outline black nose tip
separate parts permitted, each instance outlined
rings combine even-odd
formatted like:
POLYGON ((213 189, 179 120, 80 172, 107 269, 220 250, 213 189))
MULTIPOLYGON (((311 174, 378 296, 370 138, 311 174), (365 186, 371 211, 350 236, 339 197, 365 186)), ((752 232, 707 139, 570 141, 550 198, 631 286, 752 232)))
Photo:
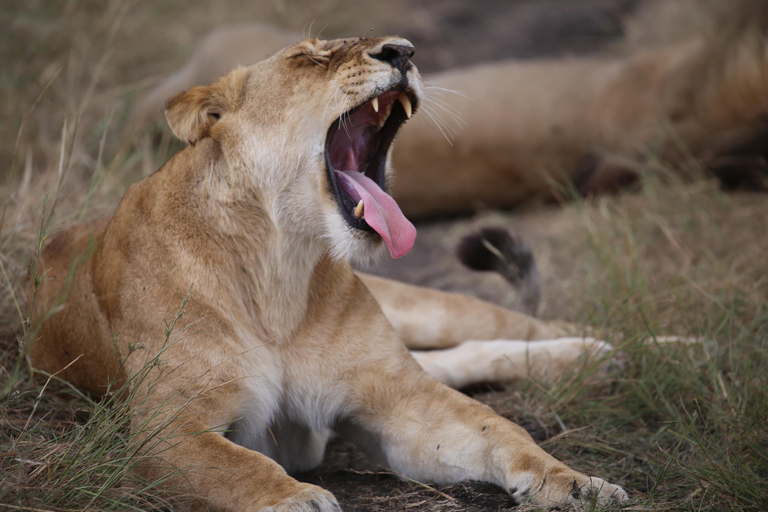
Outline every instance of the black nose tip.
POLYGON ((415 51, 412 46, 389 44, 384 44, 379 52, 371 55, 371 57, 381 61, 388 62, 395 68, 399 69, 404 74, 411 68, 410 58, 414 55, 415 51))

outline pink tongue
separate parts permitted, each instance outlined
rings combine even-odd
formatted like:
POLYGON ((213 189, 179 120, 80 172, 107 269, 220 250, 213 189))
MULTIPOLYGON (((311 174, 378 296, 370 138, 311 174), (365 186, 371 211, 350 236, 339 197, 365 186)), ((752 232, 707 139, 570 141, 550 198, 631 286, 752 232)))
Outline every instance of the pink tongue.
POLYGON ((395 200, 384 192, 375 182, 360 172, 354 171, 334 171, 339 183, 355 201, 363 200, 364 208, 363 218, 384 240, 393 258, 399 258, 405 255, 412 247, 415 241, 416 230, 412 223, 405 218, 395 200))

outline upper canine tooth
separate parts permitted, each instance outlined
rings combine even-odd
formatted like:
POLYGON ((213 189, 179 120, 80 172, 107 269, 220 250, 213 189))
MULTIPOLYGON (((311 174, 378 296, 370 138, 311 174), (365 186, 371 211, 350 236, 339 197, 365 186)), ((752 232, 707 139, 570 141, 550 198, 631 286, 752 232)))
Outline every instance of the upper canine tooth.
POLYGON ((412 106, 411 102, 406 93, 402 92, 398 92, 397 98, 401 103, 405 111, 407 118, 410 119, 412 115, 412 106))
POLYGON ((374 111, 378 113, 379 109, 379 106, 378 97, 374 97, 371 101, 374 111))
POLYGON ((360 218, 362 218, 363 214, 364 204, 362 199, 361 199, 355 208, 353 214, 354 212, 355 217, 360 218))

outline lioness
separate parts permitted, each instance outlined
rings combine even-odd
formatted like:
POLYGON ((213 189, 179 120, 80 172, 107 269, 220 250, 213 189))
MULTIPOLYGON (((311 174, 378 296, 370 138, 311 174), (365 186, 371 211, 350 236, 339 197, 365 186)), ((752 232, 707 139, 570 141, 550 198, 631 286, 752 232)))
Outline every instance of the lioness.
MULTIPOLYGON (((56 237, 43 252, 41 266, 48 278, 35 298, 36 321, 46 321, 29 353, 35 364, 97 394, 106 392, 108 381, 131 382, 132 429, 138 444, 154 434, 151 458, 137 470, 191 500, 192 508, 263 511, 340 510, 335 498, 324 489, 294 480, 287 474, 318 465, 331 432, 355 441, 376 461, 415 480, 443 483, 472 479, 495 483, 519 499, 546 505, 626 499, 622 488, 572 470, 540 449, 525 430, 428 375, 409 353, 400 336, 416 348, 450 347, 468 339, 552 339, 554 330, 532 319, 471 299, 355 274, 347 261, 368 259, 385 247, 397 258, 412 246, 416 231, 388 194, 390 145, 398 129, 422 104, 422 86, 408 40, 397 38, 326 40, 307 39, 249 67, 239 67, 209 87, 196 87, 167 101, 166 117, 176 136, 190 144, 153 175, 130 187, 113 217, 71 229, 56 237), (73 260, 93 249, 92 255, 69 276, 73 260)), ((523 373, 532 365, 561 367, 600 342, 568 339, 532 343, 491 341, 488 346, 459 345, 447 360, 486 349, 511 353, 508 371, 523 373)), ((450 371, 457 366, 430 353, 417 354, 423 365, 447 382, 462 385, 450 371)))

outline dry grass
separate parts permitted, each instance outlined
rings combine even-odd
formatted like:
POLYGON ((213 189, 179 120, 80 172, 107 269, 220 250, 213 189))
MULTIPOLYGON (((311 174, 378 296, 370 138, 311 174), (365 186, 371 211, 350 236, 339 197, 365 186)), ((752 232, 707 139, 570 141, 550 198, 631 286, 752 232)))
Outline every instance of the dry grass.
POLYGON ((556 215, 569 227, 570 237, 556 236, 567 244, 553 252, 552 268, 558 271, 544 274, 563 279, 557 283, 549 281, 546 315, 564 314, 583 323, 599 327, 601 336, 616 343, 626 356, 625 366, 601 386, 581 386, 577 376, 548 390, 534 386, 519 396, 536 418, 558 433, 551 415, 556 414, 569 430, 585 427, 552 446, 553 452, 580 465, 588 460, 603 469, 602 458, 613 460, 615 473, 630 488, 643 491, 652 510, 764 510, 768 504, 765 497, 768 455, 766 372, 768 361, 768 279, 768 244, 764 236, 768 210, 764 195, 726 196, 708 181, 685 185, 665 176, 647 179, 643 192, 570 206, 556 215), (667 333, 701 338, 702 343, 692 346, 646 345, 645 340, 667 333))
MULTIPOLYGON (((571 203, 560 209, 539 209, 514 215, 484 214, 470 223, 511 225, 535 247, 544 280, 544 316, 597 326, 601 336, 622 348, 621 364, 602 382, 587 379, 590 368, 580 369, 553 386, 531 380, 513 389, 477 393, 477 397, 531 430, 549 451, 575 467, 619 482, 631 491, 633 510, 768 510, 768 270, 768 201, 757 195, 724 195, 709 181, 682 183, 650 161, 643 189, 632 194, 571 203), (648 344, 645 340, 661 333, 701 337, 697 346, 648 344)), ((233 2, 227 11, 213 7, 219 4, 204 0, 149 2, 112 1, 52 2, 30 0, 2 6, 0 67, 2 116, 0 158, 5 163, 0 230, 0 461, 0 509, 83 510, 166 509, 172 505, 149 484, 132 480, 130 469, 138 457, 128 450, 127 418, 121 405, 95 402, 56 381, 33 380, 19 347, 35 330, 27 321, 27 269, 41 242, 59 229, 112 211, 127 185, 165 160, 176 148, 163 133, 125 134, 127 115, 136 90, 147 85, 170 64, 179 64, 185 55, 175 54, 169 41, 188 41, 213 23, 255 17, 300 30, 331 12, 346 12, 331 30, 348 31, 368 4, 344 11, 341 2, 322 2, 308 11, 307 2, 233 2)), ((348 510, 428 510, 481 509, 454 499, 467 493, 461 485, 435 491, 375 476, 362 494, 356 486, 368 477, 350 474, 334 483, 348 510)), ((466 227, 424 227, 423 234, 451 245, 466 227)))

